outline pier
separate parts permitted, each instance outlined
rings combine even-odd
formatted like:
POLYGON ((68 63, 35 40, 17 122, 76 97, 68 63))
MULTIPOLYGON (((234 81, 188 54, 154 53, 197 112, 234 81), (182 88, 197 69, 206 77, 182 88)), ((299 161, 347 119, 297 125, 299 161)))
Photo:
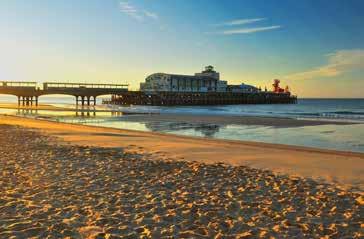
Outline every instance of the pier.
POLYGON ((293 104, 297 103, 297 97, 287 93, 265 92, 266 91, 246 93, 226 92, 174 92, 154 92, 128 91, 115 95, 114 94, 110 100, 104 100, 103 104, 128 105, 150 105, 155 106, 200 105, 222 105, 245 104, 293 104))
POLYGON ((53 95, 57 94, 74 96, 76 100, 76 105, 88 106, 92 105, 96 105, 96 97, 103 95, 111 95, 120 94, 128 91, 128 84, 93 84, 71 83, 63 83, 45 82, 42 89, 38 87, 36 82, 28 82, 6 81, 0 81, 0 94, 15 95, 18 99, 18 106, 38 106, 39 98, 40 96, 49 95, 53 95))
POLYGON ((244 93, 232 92, 156 92, 128 91, 128 84, 93 84, 71 83, 63 83, 45 82, 40 89, 35 82, 0 81, 0 94, 15 95, 18 99, 18 106, 38 106, 40 96, 49 95, 69 95, 75 97, 76 105, 86 106, 95 106, 97 97, 103 95, 111 95, 111 100, 104 100, 102 104, 127 105, 144 105, 163 106, 186 105, 215 105, 238 104, 293 104, 297 102, 297 97, 288 93, 265 91, 244 93))

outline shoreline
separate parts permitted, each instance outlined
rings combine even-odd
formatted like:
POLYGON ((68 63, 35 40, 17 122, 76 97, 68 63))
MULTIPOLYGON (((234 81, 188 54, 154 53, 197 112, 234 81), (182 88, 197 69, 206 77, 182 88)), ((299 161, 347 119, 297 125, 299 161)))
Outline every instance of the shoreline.
POLYGON ((142 123, 149 122, 187 123, 185 122, 207 124, 230 125, 241 125, 252 126, 252 125, 273 127, 280 128, 286 128, 310 126, 329 125, 349 125, 364 124, 364 122, 351 121, 308 118, 298 118, 263 116, 255 116, 243 115, 239 116, 235 115, 225 115, 203 114, 173 113, 145 112, 133 112, 120 110, 116 111, 112 109, 98 109, 86 106, 79 108, 68 108, 49 105, 40 105, 37 107, 21 106, 19 107, 15 104, 8 104, 0 103, 0 109, 18 110, 27 111, 41 111, 68 112, 73 112, 108 113, 112 114, 115 113, 120 114, 119 117, 120 121, 129 122, 138 122, 142 123))
MULTIPOLYGON (((364 153, 360 152, 330 149, 314 147, 305 146, 274 143, 264 142, 259 141, 237 140, 232 139, 212 138, 202 137, 198 136, 177 134, 167 133, 155 131, 147 131, 128 129, 122 129, 106 126, 99 126, 67 122, 56 121, 41 117, 37 118, 33 118, 14 115, 2 114, 0 113, 0 125, 2 121, 1 117, 13 117, 21 119, 26 119, 44 122, 77 126, 82 126, 87 127, 104 129, 107 131, 125 131, 129 133, 135 133, 148 134, 158 136, 173 137, 180 138, 188 140, 198 140, 215 143, 228 143, 232 145, 238 145, 242 144, 248 146, 259 146, 278 149, 287 150, 291 150, 305 152, 309 152, 333 155, 332 154, 344 156, 355 157, 364 157, 364 153)), ((274 117, 269 119, 275 119, 274 117)))
POLYGON ((41 104, 36 107, 37 106, 19 106, 16 104, 10 104, 0 103, 0 109, 16 110, 29 111, 43 111, 64 112, 85 112, 106 113, 119 113, 123 115, 127 115, 131 114, 135 115, 156 114, 160 114, 158 113, 134 113, 119 111, 114 110, 110 109, 98 109, 93 106, 88 106, 86 105, 82 107, 82 106, 76 107, 78 106, 73 106, 72 108, 62 107, 49 104, 41 104))
POLYGON ((38 120, 13 116, 0 116, 0 124, 18 125, 39 130, 45 133, 59 138, 66 143, 100 147, 121 147, 137 153, 148 154, 153 158, 169 158, 176 161, 196 161, 209 164, 222 162, 234 166, 250 166, 254 168, 271 170, 277 173, 313 178, 328 183, 335 183, 347 188, 352 188, 360 192, 364 191, 364 153, 330 150, 306 147, 232 140, 209 139, 187 136, 180 136, 162 133, 125 130, 103 127, 99 127, 57 122, 46 120, 38 120))
POLYGON ((64 107, 59 107, 48 104, 40 104, 37 106, 21 106, 23 105, 18 106, 17 104, 7 103, 0 103, 0 109, 4 109, 19 110, 37 110, 44 111, 42 110, 57 111, 63 111, 72 110, 64 107))

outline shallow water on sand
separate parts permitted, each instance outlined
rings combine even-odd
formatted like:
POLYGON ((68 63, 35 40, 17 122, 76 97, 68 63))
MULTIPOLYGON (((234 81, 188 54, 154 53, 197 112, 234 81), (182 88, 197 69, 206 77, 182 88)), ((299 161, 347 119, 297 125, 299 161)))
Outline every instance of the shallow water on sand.
MULTIPOLYGON (((120 114, 109 112, 84 112, 60 111, 12 110, 4 109, 0 109, 0 113, 4 113, 29 117, 40 117, 55 121, 89 125, 115 128, 167 133, 181 135, 223 139, 250 141, 282 144, 312 147, 337 150, 359 152, 364 152, 364 124, 340 125, 326 125, 295 127, 274 127, 254 125, 215 124, 184 122, 144 121, 123 121, 124 116, 120 116, 120 114)), ((102 106, 98 109, 106 109, 120 110, 137 113, 148 112, 190 114, 217 115, 236 115, 302 118, 314 120, 331 120, 364 122, 364 100, 301 100, 299 104, 295 105, 257 105, 193 107, 148 107, 144 106, 136 107, 123 107, 109 108, 102 106)), ((71 99, 66 100, 58 101, 57 106, 66 106, 71 107, 71 99)), ((54 104, 58 100, 51 98, 47 103, 54 104)))
POLYGON ((101 122, 85 122, 84 124, 96 126, 100 126, 124 129, 128 129, 146 131, 167 133, 180 135, 235 140, 262 142, 271 143, 302 146, 345 151, 364 152, 364 124, 346 125, 329 125, 311 126, 284 128, 261 126, 227 125, 188 123, 154 122, 136 122, 114 121, 111 122, 103 121, 101 122))
POLYGON ((29 117, 37 117, 60 122, 72 123, 115 128, 167 133, 179 135, 193 136, 211 138, 250 141, 294 145, 357 152, 364 152, 364 124, 342 125, 324 125, 284 128, 286 127, 274 127, 254 125, 241 125, 227 124, 221 125, 217 124, 195 123, 159 122, 154 121, 150 122, 143 121, 139 122, 123 121, 123 116, 117 116, 113 115, 109 112, 97 112, 96 114, 88 112, 78 113, 77 117, 75 112, 35 111, 21 111, 0 109, 0 113, 6 113, 29 117))

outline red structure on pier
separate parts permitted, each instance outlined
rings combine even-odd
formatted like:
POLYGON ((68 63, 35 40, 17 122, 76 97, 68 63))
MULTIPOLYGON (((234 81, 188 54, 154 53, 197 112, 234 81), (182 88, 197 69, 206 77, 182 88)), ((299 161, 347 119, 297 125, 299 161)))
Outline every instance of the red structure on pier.
POLYGON ((279 86, 280 82, 280 80, 279 79, 275 79, 273 85, 272 83, 273 88, 273 92, 276 93, 290 93, 289 88, 288 86, 284 87, 286 88, 284 89, 279 86))

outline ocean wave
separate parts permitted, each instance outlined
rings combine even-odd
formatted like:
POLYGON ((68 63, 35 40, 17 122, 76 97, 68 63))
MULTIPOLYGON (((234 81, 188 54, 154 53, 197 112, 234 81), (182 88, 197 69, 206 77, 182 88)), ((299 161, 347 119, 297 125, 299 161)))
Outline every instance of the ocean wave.
POLYGON ((364 115, 364 112, 352 111, 335 111, 331 112, 326 112, 329 114, 336 114, 351 115, 364 115))
MULTIPOLYGON (((329 115, 364 115, 364 112, 352 111, 331 111, 327 112, 288 112, 285 114, 296 115, 310 115, 314 116, 329 115)), ((282 113, 284 113, 283 111, 282 113)))

